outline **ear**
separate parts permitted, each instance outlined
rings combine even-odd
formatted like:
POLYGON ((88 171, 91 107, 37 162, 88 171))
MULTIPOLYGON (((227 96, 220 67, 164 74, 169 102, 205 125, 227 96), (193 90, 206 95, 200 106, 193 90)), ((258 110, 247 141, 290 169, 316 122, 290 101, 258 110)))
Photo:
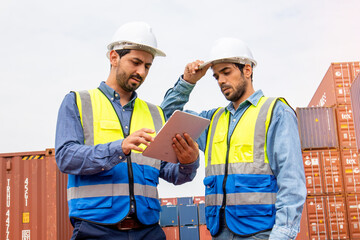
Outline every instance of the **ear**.
POLYGON ((111 66, 117 66, 120 59, 119 56, 115 50, 111 50, 109 54, 109 58, 111 66))
POLYGON ((248 64, 247 63, 243 69, 244 76, 247 78, 251 78, 252 70, 252 69, 251 65, 248 64))

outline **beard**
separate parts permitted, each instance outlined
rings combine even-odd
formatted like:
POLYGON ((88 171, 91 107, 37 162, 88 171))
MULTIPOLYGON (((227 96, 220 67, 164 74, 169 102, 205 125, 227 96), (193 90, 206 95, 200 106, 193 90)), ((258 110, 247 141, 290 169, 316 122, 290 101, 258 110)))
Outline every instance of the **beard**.
POLYGON ((116 76, 116 80, 118 84, 124 91, 128 92, 132 92, 139 88, 143 81, 143 79, 140 75, 136 74, 130 75, 129 76, 124 72, 117 72, 116 76), (134 78, 140 81, 138 84, 134 83, 129 83, 130 78, 134 78))
MULTIPOLYGON (((234 92, 230 93, 224 93, 223 91, 223 94, 227 100, 232 101, 230 102, 235 102, 238 100, 245 94, 248 84, 245 80, 246 79, 242 78, 240 83, 237 85, 232 88, 234 88, 234 92)), ((229 88, 233 87, 231 85, 223 84, 222 86, 221 84, 221 89, 225 88, 229 88)))

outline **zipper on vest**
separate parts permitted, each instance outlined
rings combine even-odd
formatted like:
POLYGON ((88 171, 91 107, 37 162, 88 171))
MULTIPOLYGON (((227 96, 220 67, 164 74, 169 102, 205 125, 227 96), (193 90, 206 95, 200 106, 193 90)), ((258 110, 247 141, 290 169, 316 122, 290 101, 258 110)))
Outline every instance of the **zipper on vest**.
MULTIPOLYGON (((221 208, 222 209, 224 210, 226 205, 226 185, 228 173, 229 154, 230 148, 229 149, 230 144, 230 142, 231 136, 227 136, 227 148, 226 155, 225 170, 223 182, 222 186, 223 190, 223 200, 221 208)), ((230 123, 230 117, 229 115, 228 129, 229 129, 230 123)))

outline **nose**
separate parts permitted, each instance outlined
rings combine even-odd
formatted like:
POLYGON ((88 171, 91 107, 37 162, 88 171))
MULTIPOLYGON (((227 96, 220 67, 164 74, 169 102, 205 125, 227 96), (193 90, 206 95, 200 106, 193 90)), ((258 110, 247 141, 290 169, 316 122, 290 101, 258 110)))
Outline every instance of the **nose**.
POLYGON ((218 80, 217 80, 219 85, 220 85, 226 82, 226 78, 222 75, 219 75, 218 80))
POLYGON ((140 65, 139 67, 138 65, 137 71, 136 71, 138 75, 139 75, 143 78, 141 79, 145 79, 146 75, 147 77, 148 69, 144 66, 146 65, 140 65))

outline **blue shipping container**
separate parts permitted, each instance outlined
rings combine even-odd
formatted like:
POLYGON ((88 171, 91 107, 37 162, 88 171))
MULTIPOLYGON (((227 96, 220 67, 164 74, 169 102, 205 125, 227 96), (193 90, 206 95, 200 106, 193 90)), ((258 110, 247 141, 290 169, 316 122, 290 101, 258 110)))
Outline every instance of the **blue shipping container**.
POLYGON ((180 197, 178 198, 177 199, 177 205, 186 205, 193 204, 193 200, 192 197, 180 197))
POLYGON ((175 205, 163 205, 162 207, 161 205, 160 220, 160 225, 161 227, 172 226, 178 226, 178 207, 175 205))
POLYGON ((197 225, 192 225, 194 226, 181 226, 180 229, 180 240, 199 240, 199 230, 197 225))
POLYGON ((196 204, 192 204, 188 205, 179 205, 178 208, 179 214, 179 218, 180 226, 191 225, 198 225, 198 209, 196 204))
POLYGON ((205 209, 205 203, 202 203, 198 204, 198 211, 199 225, 204 225, 206 224, 205 209))

